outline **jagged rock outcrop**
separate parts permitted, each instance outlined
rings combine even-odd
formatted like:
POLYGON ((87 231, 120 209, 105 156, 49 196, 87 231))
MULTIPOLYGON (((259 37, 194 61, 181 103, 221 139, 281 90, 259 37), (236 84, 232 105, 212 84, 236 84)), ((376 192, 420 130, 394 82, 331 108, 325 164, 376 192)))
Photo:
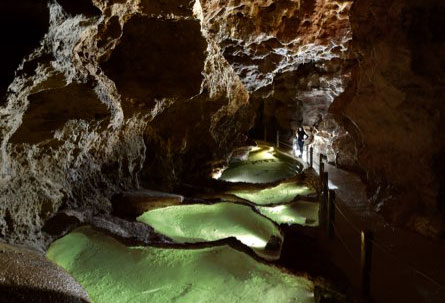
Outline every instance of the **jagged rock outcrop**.
MULTIPOLYGON (((218 47, 208 36, 202 23, 199 2, 178 1, 106 0, 60 1, 51 0, 42 4, 46 9, 48 27, 38 47, 39 35, 35 36, 23 50, 25 57, 17 69, 0 110, 1 169, 0 174, 0 237, 9 242, 26 244, 43 248, 49 236, 41 227, 61 209, 85 210, 92 215, 111 212, 110 199, 115 193, 139 188, 142 183, 150 187, 169 188, 175 183, 211 173, 213 160, 227 159, 233 147, 242 143, 251 124, 253 115, 249 109, 249 96, 238 77, 222 55, 218 47)), ((12 11, 20 11, 22 7, 9 3, 12 11)), ((25 33, 20 39, 27 40, 25 33)))
POLYGON ((264 116, 257 122, 279 130, 295 129, 300 125, 313 125, 319 122, 326 114, 335 97, 342 93, 350 77, 351 54, 348 50, 352 35, 349 23, 349 10, 353 1, 300 0, 226 1, 203 0, 204 18, 210 34, 221 46, 224 56, 231 64, 251 94, 253 100, 265 104, 257 110, 264 116))

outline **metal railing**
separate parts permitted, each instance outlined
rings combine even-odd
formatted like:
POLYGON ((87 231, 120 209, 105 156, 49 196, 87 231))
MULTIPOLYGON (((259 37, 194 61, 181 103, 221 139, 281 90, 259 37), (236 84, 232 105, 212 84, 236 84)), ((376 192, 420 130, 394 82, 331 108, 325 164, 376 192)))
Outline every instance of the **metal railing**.
MULTIPOLYGON (((281 136, 279 131, 277 131, 276 134, 276 139, 275 141, 276 147, 280 148, 285 147, 293 151, 294 150, 294 146, 288 141, 290 140, 286 140, 281 136)), ((312 168, 313 164, 313 148, 308 145, 310 144, 306 144, 305 146, 306 150, 306 158, 305 156, 306 163, 308 166, 312 168)))
MULTIPOLYGON (((404 261, 400 258, 392 253, 389 249, 375 240, 375 236, 373 232, 369 230, 360 228, 352 222, 352 221, 345 213, 336 201, 336 192, 328 187, 329 177, 328 172, 325 172, 325 163, 322 161, 327 161, 327 156, 319 152, 319 173, 321 193, 319 197, 320 201, 320 228, 324 229, 326 234, 329 239, 338 241, 355 263, 359 266, 358 271, 360 275, 360 291, 362 296, 365 300, 370 298, 371 290, 371 270, 374 265, 372 255, 377 250, 384 255, 389 257, 393 260, 398 262, 413 273, 426 281, 435 287, 437 292, 445 290, 445 286, 415 266, 404 261), (360 241, 360 251, 359 255, 355 254, 348 244, 337 225, 336 217, 340 216, 347 224, 360 241)), ((276 148, 285 147, 293 150, 293 145, 288 141, 281 137, 279 131, 277 131, 275 140, 276 148)), ((313 158, 314 150, 312 146, 306 144, 306 162, 311 169, 313 166, 313 158)))
POLYGON ((437 292, 445 289, 444 285, 437 281, 427 274, 413 265, 403 261, 383 245, 376 241, 372 231, 360 228, 356 225, 351 220, 340 207, 336 200, 336 194, 334 190, 330 189, 328 185, 329 179, 328 172, 324 171, 324 165, 323 161, 327 156, 320 154, 319 161, 319 168, 321 188, 320 201, 320 226, 325 229, 328 238, 338 240, 353 260, 358 260, 360 273, 360 291, 363 298, 369 298, 371 291, 370 287, 371 283, 372 256, 373 250, 378 249, 380 252, 394 260, 400 262, 403 266, 430 283, 435 287, 437 292), (344 237, 336 225, 336 215, 340 215, 350 228, 360 239, 360 256, 354 254, 352 249, 347 244, 344 237))

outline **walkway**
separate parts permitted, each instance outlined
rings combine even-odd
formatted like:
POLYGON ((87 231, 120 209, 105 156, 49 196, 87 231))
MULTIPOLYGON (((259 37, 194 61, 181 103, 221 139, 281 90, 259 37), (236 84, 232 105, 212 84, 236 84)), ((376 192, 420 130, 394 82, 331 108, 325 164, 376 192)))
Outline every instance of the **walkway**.
MULTIPOLYGON (((372 210, 367 198, 365 186, 357 175, 337 168, 325 163, 325 170, 329 175, 329 187, 336 191, 335 230, 335 240, 322 240, 327 249, 331 250, 333 262, 343 269, 353 284, 358 287, 360 283, 360 233, 363 229, 373 232, 371 272, 371 295, 376 302, 401 302, 405 303, 414 302, 445 302, 445 243, 441 241, 433 241, 415 233, 390 226, 379 214, 372 210)), ((318 155, 314 156, 314 168, 318 174, 318 155)))

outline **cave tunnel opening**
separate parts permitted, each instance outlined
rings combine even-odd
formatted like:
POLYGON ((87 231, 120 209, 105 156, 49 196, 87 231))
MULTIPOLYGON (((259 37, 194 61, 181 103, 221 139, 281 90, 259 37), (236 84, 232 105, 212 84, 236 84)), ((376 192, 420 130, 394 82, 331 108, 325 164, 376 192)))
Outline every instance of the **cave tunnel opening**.
POLYGON ((199 1, 123 0, 10 0, 0 3, 0 28, 5 42, 0 51, 3 64, 0 85, 0 302, 130 302, 215 302, 219 303, 270 302, 334 303, 365 302, 442 303, 445 296, 445 208, 443 198, 443 125, 445 74, 444 4, 439 0, 418 1, 354 0, 199 1))

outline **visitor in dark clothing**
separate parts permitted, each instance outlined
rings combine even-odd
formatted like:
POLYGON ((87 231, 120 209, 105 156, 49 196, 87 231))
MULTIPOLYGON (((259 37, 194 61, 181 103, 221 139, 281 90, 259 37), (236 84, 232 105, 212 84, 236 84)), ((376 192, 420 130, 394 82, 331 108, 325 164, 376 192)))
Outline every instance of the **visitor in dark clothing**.
POLYGON ((297 142, 294 142, 294 153, 296 157, 296 151, 297 147, 295 143, 297 143, 299 148, 300 153, 299 157, 302 158, 303 153, 304 141, 306 139, 309 137, 305 132, 303 128, 301 127, 299 127, 296 133, 296 137, 294 140, 296 139, 297 142))

